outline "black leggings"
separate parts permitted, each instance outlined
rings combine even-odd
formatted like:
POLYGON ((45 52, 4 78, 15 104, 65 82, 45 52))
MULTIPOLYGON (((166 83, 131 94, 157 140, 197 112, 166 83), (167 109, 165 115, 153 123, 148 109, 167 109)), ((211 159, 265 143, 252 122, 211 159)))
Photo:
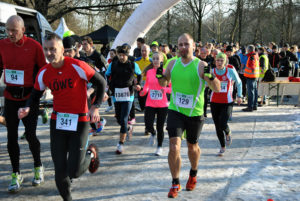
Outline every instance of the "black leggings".
POLYGON ((88 138, 89 122, 78 122, 77 131, 68 131, 60 130, 56 129, 56 120, 51 119, 50 124, 50 137, 51 153, 54 164, 55 172, 55 179, 56 185, 60 194, 65 201, 69 201, 72 200, 70 188, 70 179, 79 177, 88 169, 91 159, 90 155, 87 152, 88 138))
POLYGON ((233 103, 212 103, 210 104, 211 108, 211 111, 213 120, 215 125, 217 136, 219 140, 221 147, 225 147, 225 139, 224 132, 229 135, 230 129, 227 123, 230 115, 232 113, 233 103))
POLYGON ((164 125, 167 115, 168 109, 167 107, 161 108, 145 107, 145 114, 144 118, 145 122, 146 130, 152 134, 153 135, 157 134, 156 133, 154 129, 154 125, 155 115, 157 116, 156 127, 158 136, 157 137, 158 146, 161 147, 163 142, 164 136, 164 125))
MULTIPOLYGON (((18 128, 20 120, 18 118, 18 108, 25 107, 26 101, 16 101, 5 99, 5 105, 4 107, 7 131, 7 137, 8 141, 7 143, 7 147, 11 162, 13 170, 13 172, 20 172, 19 164, 20 152, 18 141, 18 128)), ((25 128, 26 138, 28 142, 30 150, 33 156, 34 162, 34 167, 38 167, 42 165, 40 157, 40 143, 36 135, 36 131, 37 123, 39 108, 39 104, 35 104, 30 110, 28 116, 22 119, 25 128)))

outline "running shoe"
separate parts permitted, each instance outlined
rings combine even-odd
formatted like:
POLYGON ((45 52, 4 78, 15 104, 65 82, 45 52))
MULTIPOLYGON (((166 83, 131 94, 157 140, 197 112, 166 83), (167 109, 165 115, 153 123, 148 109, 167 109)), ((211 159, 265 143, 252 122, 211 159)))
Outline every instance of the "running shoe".
POLYGON ((6 125, 6 120, 4 116, 0 116, 0 124, 4 125, 5 127, 6 125))
POLYGON ((129 120, 128 123, 128 124, 132 125, 136 123, 136 119, 134 118, 133 118, 129 120))
POLYGON ((12 193, 15 193, 19 191, 20 189, 21 191, 21 185, 23 181, 23 178, 21 174, 16 173, 12 173, 12 179, 10 184, 8 188, 8 191, 12 193))
POLYGON ((153 146, 155 143, 155 135, 152 135, 151 133, 149 140, 149 146, 153 146))
POLYGON ((43 112, 41 116, 42 116, 42 123, 45 124, 47 123, 49 116, 48 118, 49 109, 48 108, 44 108, 43 112))
POLYGON ((32 181, 32 186, 37 186, 41 185, 44 181, 44 167, 42 166, 38 167, 35 167, 34 170, 34 177, 32 181))
POLYGON ((109 111, 113 110, 113 106, 108 106, 105 111, 106 112, 111 112, 109 111))
POLYGON ((187 191, 191 191, 195 189, 197 181, 196 175, 195 177, 193 177, 189 176, 189 178, 186 185, 186 189, 187 191))
POLYGON ((181 185, 179 184, 173 184, 172 187, 171 187, 169 192, 168 195, 169 198, 176 198, 178 196, 178 192, 181 191, 181 185))
POLYGON ((145 136, 150 135, 150 131, 149 133, 146 129, 145 131, 145 135, 147 135, 145 136))
POLYGON ((89 167, 89 172, 91 173, 95 173, 97 170, 100 164, 98 153, 98 149, 96 145, 94 144, 90 144, 88 148, 87 153, 89 153, 91 156, 91 161, 89 167))
POLYGON ((155 153, 156 156, 161 156, 163 151, 162 147, 157 147, 157 149, 155 153))
POLYGON ((24 132, 22 136, 20 138, 21 140, 26 139, 26 133, 24 132))
POLYGON ((122 153, 124 149, 123 144, 119 144, 118 142, 117 147, 116 154, 122 154, 122 153))
POLYGON ((225 148, 221 148, 217 155, 217 156, 221 156, 219 157, 224 156, 225 150, 225 148))
POLYGON ((225 135, 226 137, 226 146, 230 146, 232 143, 231 130, 229 133, 225 135))

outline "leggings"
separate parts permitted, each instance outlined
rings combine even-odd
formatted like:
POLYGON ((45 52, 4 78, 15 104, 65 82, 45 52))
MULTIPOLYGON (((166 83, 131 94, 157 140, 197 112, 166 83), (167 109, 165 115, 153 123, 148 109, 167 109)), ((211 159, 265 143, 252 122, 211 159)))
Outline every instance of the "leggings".
POLYGON ((87 154, 88 136, 89 122, 78 122, 77 131, 70 131, 60 130, 56 129, 56 120, 51 119, 50 124, 50 137, 51 153, 54 164, 55 172, 55 179, 56 185, 60 194, 65 201, 70 201, 72 200, 70 188, 70 179, 79 177, 88 169, 91 159, 90 155, 87 154))
POLYGON ((158 136, 157 137, 158 146, 161 147, 162 147, 162 145, 164 137, 164 130, 163 132, 164 125, 167 115, 168 109, 167 107, 161 108, 145 107, 145 114, 144 118, 145 122, 146 130, 152 134, 153 135, 157 134, 156 133, 154 129, 154 125, 155 115, 157 116, 156 127, 158 136))
MULTIPOLYGON (((20 172, 19 161, 20 155, 20 151, 18 141, 18 128, 20 120, 18 118, 18 108, 25 107, 26 101, 16 101, 5 99, 5 107, 4 105, 5 117, 7 126, 7 147, 11 162, 14 173, 20 172)), ((30 108, 30 111, 27 117, 23 118, 22 121, 25 127, 26 139, 28 142, 30 150, 33 156, 34 162, 34 167, 38 167, 42 165, 40 157, 40 143, 36 135, 36 131, 37 123, 39 108, 39 103, 30 108)))
POLYGON ((116 102, 114 103, 115 109, 116 118, 118 123, 121 127, 120 129, 120 133, 127 133, 127 128, 128 118, 133 102, 129 101, 124 101, 126 102, 116 102))
POLYGON ((233 103, 212 103, 210 104, 211 108, 211 111, 213 120, 215 125, 217 136, 219 140, 221 147, 225 147, 225 139, 224 132, 226 135, 230 133, 230 129, 227 123, 230 115, 232 113, 233 103))

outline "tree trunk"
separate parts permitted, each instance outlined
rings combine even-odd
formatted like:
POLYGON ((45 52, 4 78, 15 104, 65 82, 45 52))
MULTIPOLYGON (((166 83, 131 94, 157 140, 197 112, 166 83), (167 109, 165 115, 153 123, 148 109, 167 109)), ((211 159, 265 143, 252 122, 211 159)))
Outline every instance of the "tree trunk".
POLYGON ((201 41, 202 39, 202 16, 203 18, 202 13, 202 0, 199 0, 199 5, 198 20, 198 41, 201 41))
POLYGON ((170 44, 170 30, 171 24, 170 11, 168 11, 167 14, 167 43, 170 44))

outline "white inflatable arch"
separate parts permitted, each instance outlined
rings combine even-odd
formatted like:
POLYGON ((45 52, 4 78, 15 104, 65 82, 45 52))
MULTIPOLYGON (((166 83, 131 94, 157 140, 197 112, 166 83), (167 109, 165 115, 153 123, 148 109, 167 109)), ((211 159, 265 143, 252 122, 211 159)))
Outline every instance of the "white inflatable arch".
POLYGON ((120 45, 127 43, 132 47, 131 52, 136 45, 136 39, 139 37, 144 37, 151 27, 156 23, 159 18, 163 15, 171 8, 181 0, 144 0, 142 4, 136 9, 123 26, 115 40, 111 48, 115 48, 120 45))

